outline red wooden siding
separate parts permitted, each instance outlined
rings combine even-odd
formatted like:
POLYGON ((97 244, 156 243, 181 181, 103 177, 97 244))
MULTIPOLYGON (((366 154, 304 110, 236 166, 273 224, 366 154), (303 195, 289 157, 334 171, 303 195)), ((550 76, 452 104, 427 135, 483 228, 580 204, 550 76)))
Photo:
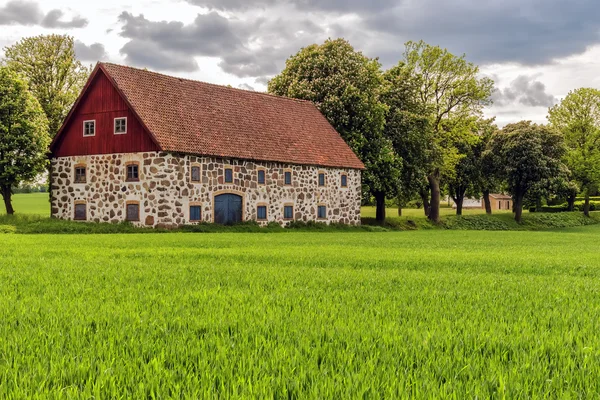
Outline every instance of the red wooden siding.
POLYGON ((62 135, 55 144, 53 148, 53 157, 102 154, 142 152, 160 150, 157 146, 114 87, 108 79, 100 69, 74 111, 62 135), (114 118, 127 117, 127 133, 114 135, 114 118), (83 123, 87 120, 96 120, 95 136, 83 137, 83 123))

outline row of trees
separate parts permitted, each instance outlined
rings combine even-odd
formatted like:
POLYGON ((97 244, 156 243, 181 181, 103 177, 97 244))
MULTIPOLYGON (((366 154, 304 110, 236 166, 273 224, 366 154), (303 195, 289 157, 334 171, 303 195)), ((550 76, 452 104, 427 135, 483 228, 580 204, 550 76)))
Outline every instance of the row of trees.
POLYGON ((457 214, 461 213, 464 199, 468 196, 483 196, 487 211, 491 213, 489 194, 493 191, 507 190, 512 194, 515 206, 515 218, 520 222, 524 200, 531 198, 540 199, 551 194, 568 197, 571 207, 578 192, 583 191, 587 196, 585 212, 589 214, 589 194, 598 187, 600 162, 599 117, 600 97, 595 89, 583 89, 570 93, 561 103, 550 110, 550 125, 537 125, 525 121, 498 129, 493 120, 483 118, 483 108, 491 104, 493 81, 480 75, 478 67, 461 56, 456 56, 444 49, 421 42, 408 42, 402 59, 391 69, 383 72, 377 59, 371 59, 358 52, 345 40, 339 39, 307 47, 287 60, 285 69, 268 84, 269 93, 312 101, 348 143, 366 166, 363 176, 363 192, 375 198, 377 221, 385 220, 385 199, 396 199, 401 207, 416 197, 421 198, 425 213, 432 221, 439 222, 441 190, 446 190, 457 205, 457 214))
MULTIPOLYGON (((497 129, 493 119, 483 119, 482 110, 491 103, 494 82, 480 75, 478 66, 443 49, 420 42, 408 42, 402 58, 396 66, 384 72, 378 59, 371 59, 358 52, 345 40, 337 39, 304 48, 286 62, 285 69, 269 82, 268 91, 275 94, 312 101, 326 117, 365 164, 363 192, 376 200, 378 220, 384 221, 386 199, 396 199, 401 208, 414 198, 421 198, 426 216, 435 222, 439 221, 440 197, 443 189, 454 199, 460 215, 465 197, 482 196, 490 213, 489 192, 507 190, 514 197, 515 217, 520 220, 524 201, 539 202, 540 198, 555 195, 569 199, 571 210, 578 192, 586 195, 585 213, 589 214, 589 195, 597 189, 600 179, 600 91, 593 89, 580 89, 571 93, 559 104, 549 110, 549 126, 522 122, 497 129)), ((33 179, 48 165, 46 155, 48 144, 57 132, 90 73, 75 57, 73 38, 59 34, 27 38, 5 49, 5 56, 0 65, 0 188, 8 212, 12 214, 11 197, 13 187, 33 179)))
POLYGON ((70 108, 79 94, 91 70, 75 58, 73 37, 61 35, 43 35, 24 39, 11 46, 4 49, 4 57, 0 62, 0 191, 8 214, 13 214, 12 199, 13 189, 22 183, 32 181, 48 167, 48 147, 51 140, 58 131, 70 108))

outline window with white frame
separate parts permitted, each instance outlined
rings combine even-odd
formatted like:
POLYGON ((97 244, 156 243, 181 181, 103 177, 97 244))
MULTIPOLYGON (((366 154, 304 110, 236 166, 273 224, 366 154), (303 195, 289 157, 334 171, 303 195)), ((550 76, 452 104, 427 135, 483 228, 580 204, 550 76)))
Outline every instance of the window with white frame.
POLYGON ((95 136, 95 120, 89 120, 83 122, 83 136, 95 136))
POLYGON ((115 118, 114 121, 114 134, 126 134, 127 132, 127 119, 126 117, 123 117, 119 118, 115 118))

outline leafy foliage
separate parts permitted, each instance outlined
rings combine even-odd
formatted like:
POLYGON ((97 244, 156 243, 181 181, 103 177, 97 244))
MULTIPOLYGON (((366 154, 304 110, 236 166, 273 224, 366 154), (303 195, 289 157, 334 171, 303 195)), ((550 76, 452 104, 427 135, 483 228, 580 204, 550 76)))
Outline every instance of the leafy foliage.
POLYGON ((41 105, 48 119, 49 131, 52 137, 57 133, 70 108, 77 98, 91 71, 75 58, 74 37, 52 34, 25 38, 15 44, 4 49, 5 57, 3 63, 10 68, 27 79, 29 87, 41 105))
POLYGON ((46 154, 50 139, 48 133, 48 123, 45 115, 36 98, 29 92, 26 82, 10 69, 5 67, 0 67, 0 192, 4 199, 6 209, 9 214, 13 212, 11 201, 12 188, 23 182, 32 180, 40 173, 44 171, 48 162, 46 154))
POLYGON ((578 183, 582 191, 588 196, 591 192, 595 192, 600 185, 600 90, 588 88, 583 88, 570 92, 560 103, 549 109, 548 119, 552 125, 563 133, 567 150, 565 161, 570 170, 574 181, 578 183))
POLYGON ((367 168, 363 175, 363 182, 368 191, 378 198, 378 203, 383 204, 386 195, 395 196, 398 184, 401 162, 394 151, 390 142, 383 134, 387 107, 378 99, 383 82, 378 61, 365 57, 362 53, 358 52, 344 39, 327 40, 323 45, 312 45, 304 48, 287 60, 285 69, 270 81, 268 87, 269 92, 278 95, 307 100, 313 102, 363 162, 367 168))
POLYGON ((513 197, 515 210, 515 219, 520 223, 524 197, 540 183, 551 179, 559 175, 564 169, 561 159, 565 152, 563 137, 559 132, 547 126, 534 124, 528 121, 523 121, 515 124, 509 124, 493 135, 487 152, 493 153, 501 163, 499 172, 507 184, 509 190, 513 197))
POLYGON ((439 221, 439 184, 442 176, 452 174, 461 157, 455 145, 456 141, 460 141, 464 129, 456 129, 467 126, 465 120, 480 114, 483 107, 491 102, 490 98, 493 88, 493 80, 479 76, 479 68, 466 60, 465 56, 458 57, 438 46, 431 46, 420 40, 420 42, 407 42, 403 61, 411 76, 418 81, 417 100, 430 121, 432 131, 428 178, 430 183, 432 196, 430 218, 435 221, 439 221))

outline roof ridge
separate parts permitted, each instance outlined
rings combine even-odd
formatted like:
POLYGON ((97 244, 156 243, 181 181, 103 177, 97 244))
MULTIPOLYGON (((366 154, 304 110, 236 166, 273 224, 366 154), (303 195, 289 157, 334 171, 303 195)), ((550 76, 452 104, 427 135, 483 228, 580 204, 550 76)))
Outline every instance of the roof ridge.
POLYGON ((119 67, 161 76, 182 81, 184 81, 203 84, 223 89, 228 89, 228 90, 245 92, 250 94, 263 96, 280 99, 288 100, 296 102, 314 104, 308 100, 292 98, 290 97, 277 95, 265 92, 261 92, 247 89, 237 88, 230 86, 222 85, 194 79, 179 77, 158 72, 147 69, 107 62, 98 62, 98 64, 119 67))

